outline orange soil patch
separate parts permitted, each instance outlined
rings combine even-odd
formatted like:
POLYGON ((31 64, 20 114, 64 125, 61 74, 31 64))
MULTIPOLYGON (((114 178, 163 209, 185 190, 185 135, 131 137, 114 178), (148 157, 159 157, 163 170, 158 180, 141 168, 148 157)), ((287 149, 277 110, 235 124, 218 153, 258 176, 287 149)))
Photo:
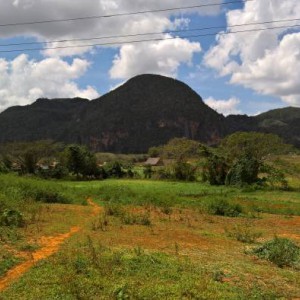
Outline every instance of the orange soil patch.
MULTIPOLYGON (((30 259, 20 264, 8 271, 4 277, 0 279, 0 292, 6 288, 12 283, 18 279, 33 266, 38 262, 49 257, 57 252, 64 241, 69 238, 74 234, 78 232, 81 228, 76 226, 71 228, 69 232, 55 236, 41 237, 39 243, 44 246, 33 253, 30 259)), ((88 204, 93 207, 92 215, 96 215, 101 211, 101 207, 100 207, 90 199, 88 199, 88 204)))
POLYGON ((99 214, 100 213, 102 209, 99 205, 94 202, 93 202, 91 198, 88 198, 87 201, 90 206, 92 206, 93 210, 92 214, 95 216, 99 214))
POLYGON ((174 249, 179 247, 181 253, 188 253, 192 252, 199 253, 207 252, 209 250, 217 249, 221 251, 233 248, 236 242, 229 239, 222 238, 221 234, 224 234, 223 224, 224 220, 217 217, 211 217, 214 221, 210 223, 205 220, 206 216, 198 214, 191 210, 185 210, 181 212, 174 209, 171 216, 164 214, 158 209, 154 207, 146 209, 142 207, 130 207, 126 209, 134 214, 143 214, 148 213, 152 223, 152 226, 132 225, 124 225, 117 218, 113 218, 108 223, 108 229, 101 234, 101 242, 111 247, 134 247, 139 246, 151 250, 167 252, 174 252, 174 249), (212 234, 207 236, 207 231, 212 234))
POLYGON ((300 240, 300 235, 294 234, 279 234, 280 237, 293 239, 300 240))
POLYGON ((0 291, 4 290, 5 288, 31 268, 34 264, 43 259, 45 259, 57 252, 61 244, 68 238, 72 235, 80 230, 80 227, 74 227, 67 233, 63 234, 53 237, 45 237, 41 239, 41 244, 46 245, 40 249, 36 251, 32 254, 32 259, 18 265, 9 271, 7 273, 4 278, 0 279, 0 291))

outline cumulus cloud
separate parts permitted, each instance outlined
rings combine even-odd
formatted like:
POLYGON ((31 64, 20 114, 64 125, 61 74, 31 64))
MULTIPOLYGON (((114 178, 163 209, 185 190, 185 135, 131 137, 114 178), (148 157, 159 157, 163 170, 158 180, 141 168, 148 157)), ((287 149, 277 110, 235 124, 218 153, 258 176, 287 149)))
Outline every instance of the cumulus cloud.
MULTIPOLYGON (((275 30, 269 30, 257 32, 222 35, 217 36, 217 46, 212 47, 205 56, 204 62, 208 66, 218 71, 221 76, 229 75, 231 84, 238 84, 252 89, 261 94, 276 96, 291 105, 300 106, 300 80, 297 74, 300 67, 300 33, 283 28, 279 28, 275 30)), ((267 0, 263 1, 257 0, 246 3, 244 8, 227 12, 227 24, 230 25, 277 20, 292 19, 300 18, 300 2, 297 0, 267 0)), ((279 26, 279 24, 274 25, 267 24, 265 25, 241 27, 237 30, 260 28, 266 28, 272 26, 279 26)), ((298 24, 297 21, 280 23, 280 26, 298 24)), ((234 31, 238 29, 228 28, 228 31, 234 31)))
POLYGON ((214 97, 210 97, 204 100, 204 102, 209 106, 215 110, 219 113, 221 113, 226 116, 232 114, 241 114, 241 112, 238 108, 239 103, 240 105, 240 100, 234 97, 231 98, 227 100, 219 100, 212 98, 214 97))
POLYGON ((31 103, 40 97, 47 97, 51 98, 60 97, 71 97, 96 98, 99 94, 93 87, 89 86, 83 89, 79 88, 75 81, 86 72, 89 66, 89 62, 82 59, 74 59, 72 63, 68 63, 58 58, 47 58, 40 61, 30 60, 27 55, 22 54, 11 61, 0 59, 0 111, 1 111, 12 105, 23 105, 31 103))
MULTIPOLYGON (((185 39, 177 38, 171 40, 167 40, 149 43, 144 43, 136 45, 125 45, 121 47, 120 52, 115 58, 113 62, 113 65, 110 71, 110 76, 114 79, 126 79, 133 76, 147 72, 148 73, 154 73, 169 76, 176 76, 178 68, 182 63, 191 63, 193 56, 193 54, 201 51, 201 47, 199 43, 189 41, 185 39)), ((166 35, 167 38, 171 36, 166 35)))
MULTIPOLYGON (((194 13, 212 15, 220 12, 221 0, 209 0, 204 4, 215 3, 220 4, 213 6, 199 9, 161 12, 162 13, 151 13, 117 17, 93 19, 76 21, 39 24, 31 24, 20 26, 10 26, 1 28, 0 37, 31 36, 35 37, 40 41, 50 41, 64 39, 83 38, 90 37, 131 34, 145 32, 157 32, 173 29, 175 27, 182 26, 182 22, 177 21, 183 18, 180 16, 194 13), (171 16, 175 17, 176 21, 170 19, 171 16)), ((65 19, 88 16, 94 16, 162 9, 166 8, 199 5, 199 0, 191 0, 188 4, 184 4, 181 0, 152 0, 148 1, 140 0, 131 1, 117 0, 84 0, 66 0, 62 1, 58 0, 16 0, 12 1, 0 0, 0 19, 2 24, 16 22, 28 22, 43 20, 52 20, 65 19)), ((59 56, 79 55, 92 49, 92 47, 74 48, 44 51, 44 55, 59 56)), ((68 42, 67 45, 76 46, 85 42, 68 42)), ((63 44, 59 43, 50 43, 47 47, 55 47, 63 44)), ((107 42, 107 40, 101 40, 100 42, 107 42)))
MULTIPOLYGON (((134 34, 138 33, 161 32, 187 27, 189 23, 188 17, 192 14, 207 15, 219 14, 222 0, 207 0, 205 4, 213 3, 218 5, 199 9, 140 14, 127 16, 40 24, 27 24, 20 26, 9 26, 1 27, 0 39, 12 39, 18 37, 33 38, 40 42, 48 42, 40 46, 34 44, 33 48, 43 48, 44 59, 34 60, 25 55, 21 55, 11 60, 0 58, 0 111, 11 105, 27 104, 39 97, 67 97, 80 96, 90 98, 98 97, 97 91, 92 87, 80 88, 76 82, 87 70, 89 63, 84 57, 85 53, 95 51, 96 47, 86 45, 96 43, 106 43, 131 41, 127 38, 109 38, 87 41, 70 41, 62 43, 57 41, 84 38, 134 34), (49 48, 85 45, 81 47, 54 49, 44 49, 49 48), (76 58, 70 61, 70 57, 81 57, 81 59, 76 58), (62 57, 69 57, 68 62, 62 57)), ((59 20, 80 17, 106 15, 139 11, 157 10, 166 8, 199 5, 199 0, 192 0, 184 4, 182 0, 151 0, 147 1, 141 0, 130 1, 118 0, 84 0, 66 0, 62 1, 56 0, 0 0, 0 16, 1 24, 28 22, 47 20, 59 20)), ((119 49, 119 54, 115 57, 110 72, 111 77, 122 80, 139 73, 157 73, 175 76, 179 66, 191 62, 193 54, 201 50, 200 44, 177 38, 175 40, 119 46, 111 45, 115 49, 119 49)), ((168 35, 159 34, 150 36, 150 38, 160 38, 168 35)), ((135 40, 146 38, 142 36, 131 38, 135 40)))

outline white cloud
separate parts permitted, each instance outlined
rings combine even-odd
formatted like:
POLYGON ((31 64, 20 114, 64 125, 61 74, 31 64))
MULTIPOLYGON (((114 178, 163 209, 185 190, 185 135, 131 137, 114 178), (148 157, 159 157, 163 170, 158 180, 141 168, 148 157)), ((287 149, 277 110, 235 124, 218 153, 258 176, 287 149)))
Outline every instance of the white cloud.
MULTIPOLYGON (((87 71, 89 63, 86 59, 75 59, 70 63, 64 61, 61 57, 83 56, 84 53, 93 51, 97 48, 90 46, 80 48, 52 49, 41 51, 47 59, 31 60, 25 55, 20 55, 12 60, 0 59, 0 111, 11 105, 30 103, 39 97, 67 97, 80 96, 90 98, 94 98, 99 95, 93 87, 79 88, 75 81, 87 71)), ((125 35, 152 32, 163 32, 187 27, 189 23, 189 14, 212 15, 219 13, 222 0, 209 0, 204 4, 215 3, 219 4, 208 8, 142 14, 127 16, 76 21, 1 27, 0 39, 22 37, 32 37, 41 42, 48 42, 47 47, 86 45, 96 43, 121 42, 125 39, 103 39, 80 42, 71 41, 62 43, 52 41, 118 35, 125 35)), ((61 0, 0 0, 0 16, 1 24, 65 19, 88 16, 106 15, 175 7, 199 5, 199 0, 192 0, 185 4, 182 0, 151 0, 147 1, 141 0, 130 1, 118 0, 61 0)), ((142 72, 170 75, 175 76, 179 66, 184 63, 190 63, 194 53, 199 52, 201 48, 200 44, 177 38, 176 40, 129 45, 113 46, 121 50, 114 60, 110 73, 112 78, 124 79, 142 72)), ((152 35, 150 38, 158 38, 165 35, 152 35)), ((142 36, 131 38, 135 40, 146 38, 142 36)), ((32 48, 40 47, 36 45, 32 48)))
MULTIPOLYGON (((181 16, 198 13, 202 15, 213 15, 219 13, 220 9, 221 0, 209 0, 204 4, 215 3, 220 4, 214 6, 190 10, 169 11, 157 13, 151 13, 126 16, 75 21, 40 24, 31 24, 19 26, 13 26, 1 27, 0 37, 31 36, 35 37, 40 41, 50 41, 63 39, 84 38, 90 37, 131 34, 145 32, 159 32, 183 26, 184 21, 177 21, 186 19, 181 16), (171 16, 175 17, 175 21, 170 19, 171 16)), ((130 1, 118 0, 63 0, 18 0, 12 1, 4 0, 0 0, 0 19, 2 24, 17 22, 29 22, 43 20, 52 20, 65 19, 88 16, 94 16, 152 10, 157 10, 166 8, 199 5, 199 0, 193 0, 186 4, 181 0, 151 0, 147 1, 141 0, 130 1)), ((45 51, 44 55, 59 56, 79 55, 92 49, 92 47, 78 48, 54 50, 45 51)), ((72 45, 85 44, 85 42, 69 42, 65 45, 72 45)), ((47 46, 52 47, 65 44, 51 43, 47 46)), ((99 42, 105 42, 108 40, 102 40, 99 42)))
MULTIPOLYGON (((300 106, 300 80, 297 74, 300 67, 300 33, 288 31, 282 27, 281 29, 261 31, 259 32, 219 35, 217 39, 217 45, 211 48, 206 55, 204 60, 206 65, 217 70, 221 76, 229 75, 231 84, 238 84, 252 89, 261 94, 276 96, 291 105, 300 106)), ((243 9, 234 10, 227 13, 227 24, 229 25, 276 20, 300 18, 300 1, 296 0, 287 0, 283 1, 279 0, 256 0, 246 3, 243 9)), ((275 26, 294 25, 300 22, 294 21, 293 22, 255 26, 239 27, 238 30, 258 28, 265 28, 275 26)), ((229 28, 228 31, 234 31, 238 29, 229 28)))
MULTIPOLYGON (((201 51, 201 47, 199 43, 189 41, 185 39, 177 38, 176 39, 131 45, 125 45, 121 47, 120 54, 116 56, 113 62, 113 65, 110 71, 110 76, 115 79, 125 79, 139 74, 148 73, 152 73, 170 76, 176 76, 178 68, 182 63, 190 64, 192 60, 193 54, 201 51)), ((169 35, 165 35, 168 39, 169 35)))
POLYGON ((209 106, 218 112, 223 114, 226 116, 232 114, 241 114, 241 112, 238 108, 239 103, 240 105, 240 100, 234 97, 231 98, 227 100, 217 100, 212 97, 210 97, 204 100, 204 102, 209 106))
POLYGON ((70 64, 58 58, 49 58, 39 61, 29 60, 28 56, 23 54, 11 61, 0 59, 0 111, 1 111, 12 105, 23 105, 31 103, 40 97, 56 98, 71 97, 95 98, 99 95, 93 87, 88 86, 83 89, 79 88, 75 81, 86 72, 89 66, 89 62, 78 58, 73 60, 70 64))

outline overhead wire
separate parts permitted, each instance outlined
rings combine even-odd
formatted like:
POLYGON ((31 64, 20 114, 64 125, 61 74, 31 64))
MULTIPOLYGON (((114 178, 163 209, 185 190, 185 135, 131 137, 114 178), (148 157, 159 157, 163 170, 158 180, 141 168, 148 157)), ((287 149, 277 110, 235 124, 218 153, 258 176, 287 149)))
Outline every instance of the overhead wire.
POLYGON ((114 46, 126 44, 133 44, 146 42, 150 42, 163 41, 172 40, 180 38, 184 39, 187 38, 192 38, 205 37, 219 35, 223 35, 243 33, 247 33, 279 29, 283 29, 300 28, 300 24, 295 24, 297 25, 283 26, 272 27, 264 28, 259 28, 255 29, 243 30, 224 32, 210 33, 193 35, 177 36, 173 37, 156 38, 139 40, 123 41, 118 41, 102 43, 90 44, 79 45, 65 46, 47 47, 39 48, 15 49, 5 50, 0 50, 0 53, 25 52, 36 51, 54 50, 56 49, 79 48, 87 47, 104 46, 114 46))
POLYGON ((91 16, 79 17, 63 19, 56 19, 46 20, 34 21, 22 22, 12 23, 8 23, 0 24, 0 27, 15 26, 31 25, 40 24, 52 23, 63 22, 77 21, 86 20, 106 18, 120 17, 127 16, 137 15, 151 13, 167 12, 169 11, 184 10, 191 9, 212 7, 216 6, 234 4, 241 4, 254 1, 255 0, 232 0, 234 1, 229 1, 221 3, 220 2, 204 4, 195 5, 191 6, 179 7, 168 8, 162 9, 148 10, 132 12, 128 12, 112 14, 102 15, 91 16))
POLYGON ((81 41, 86 41, 106 39, 121 38, 134 37, 150 35, 167 34, 181 33, 207 30, 218 29, 234 28, 238 27, 258 25, 262 25, 274 23, 280 23, 287 22, 300 21, 300 18, 295 18, 291 19, 274 20, 259 22, 245 23, 233 25, 224 26, 215 26, 195 28, 175 30, 169 30, 157 32, 150 32, 121 35, 114 35, 104 36, 85 38, 76 38, 70 39, 54 40, 46 41, 24 42, 16 43, 0 44, 0 47, 20 46, 23 45, 40 45, 56 43, 76 42, 81 41))

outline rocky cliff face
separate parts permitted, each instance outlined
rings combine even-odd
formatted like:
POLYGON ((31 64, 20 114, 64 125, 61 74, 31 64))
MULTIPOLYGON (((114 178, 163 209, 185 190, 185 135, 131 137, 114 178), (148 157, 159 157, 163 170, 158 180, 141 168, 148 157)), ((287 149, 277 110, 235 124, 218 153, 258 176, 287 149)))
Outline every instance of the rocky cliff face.
MULTIPOLYGON (((12 107, 0 114, 0 142, 19 141, 29 141, 45 139, 51 139, 68 143, 78 143, 85 144, 94 150, 126 153, 145 152, 149 147, 163 144, 175 137, 185 137, 211 144, 216 144, 223 136, 236 131, 261 131, 278 133, 289 141, 300 144, 300 110, 293 109, 293 118, 279 118, 279 113, 272 112, 255 117, 241 116, 230 116, 226 118, 213 110, 204 103, 199 95, 184 83, 170 78, 156 75, 142 75, 133 78, 117 89, 97 99, 90 101, 78 98, 72 99, 39 99, 31 105, 22 107, 12 107), (286 135, 287 127, 291 134, 286 135)), ((290 111, 283 114, 290 115, 290 111)))

